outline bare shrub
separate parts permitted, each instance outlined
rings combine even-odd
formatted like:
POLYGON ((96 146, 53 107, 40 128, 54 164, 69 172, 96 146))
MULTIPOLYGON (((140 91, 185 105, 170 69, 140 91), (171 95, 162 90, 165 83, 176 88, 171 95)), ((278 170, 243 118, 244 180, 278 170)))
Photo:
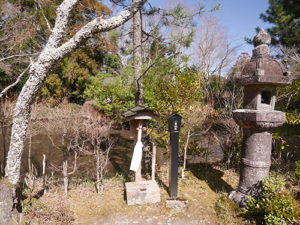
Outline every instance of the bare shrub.
POLYGON ((95 169, 96 167, 96 188, 98 193, 103 192, 103 183, 104 177, 107 172, 107 167, 109 159, 109 154, 113 144, 113 142, 110 136, 111 124, 108 120, 103 119, 89 112, 85 111, 85 117, 84 122, 82 125, 82 131, 81 136, 83 144, 81 150, 85 154, 90 155, 94 157, 96 162, 95 169))
POLYGON ((237 167, 239 164, 241 156, 242 140, 242 133, 240 127, 235 123, 233 119, 222 119, 213 125, 211 132, 213 136, 218 143, 222 149, 224 156, 223 161, 227 168, 228 169, 231 167, 237 167))
POLYGON ((54 108, 48 108, 46 118, 40 122, 47 132, 49 138, 51 142, 54 147, 62 152, 63 160, 61 168, 52 164, 51 165, 57 170, 61 171, 63 176, 65 193, 69 192, 68 191, 69 181, 68 177, 73 174, 74 174, 77 168, 77 164, 78 152, 80 148, 82 148, 83 143, 82 143, 80 138, 80 134, 82 127, 83 118, 80 111, 80 107, 69 104, 64 104, 54 108), (69 158, 72 153, 74 158, 73 167, 72 171, 69 172, 69 168, 68 164, 69 158))
POLYGON ((92 111, 72 104, 63 104, 55 108, 49 108, 46 116, 42 123, 47 132, 53 146, 62 152, 63 161, 61 166, 58 166, 51 163, 51 166, 56 170, 62 172, 64 183, 65 194, 68 192, 69 180, 69 176, 74 174, 77 169, 77 160, 80 155, 88 155, 95 158, 96 184, 97 192, 103 192, 103 180, 106 173, 109 159, 109 153, 112 146, 112 142, 110 135, 111 123, 92 111), (68 164, 70 160, 70 155, 73 160, 74 158, 73 168, 70 169, 68 164))

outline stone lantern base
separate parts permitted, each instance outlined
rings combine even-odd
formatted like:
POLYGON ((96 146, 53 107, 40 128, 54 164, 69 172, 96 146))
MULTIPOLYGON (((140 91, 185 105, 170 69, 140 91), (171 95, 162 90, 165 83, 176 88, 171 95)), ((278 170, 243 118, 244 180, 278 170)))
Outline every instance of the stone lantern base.
POLYGON ((259 181, 258 182, 250 187, 246 190, 243 190, 239 188, 235 189, 234 190, 230 192, 229 196, 228 196, 230 200, 231 200, 237 205, 241 208, 245 208, 247 207, 247 203, 249 199, 249 196, 256 198, 261 194, 263 190, 262 187, 262 183, 263 182, 259 181))
POLYGON ((247 195, 240 192, 238 188, 230 192, 229 196, 228 196, 230 200, 234 202, 235 204, 241 208, 245 208, 247 205, 247 199, 248 199, 247 195))
POLYGON ((285 120, 285 113, 278 111, 242 109, 238 109, 232 113, 237 124, 243 128, 243 141, 241 165, 239 187, 230 193, 229 198, 240 207, 243 208, 247 206, 248 196, 255 197, 261 192, 261 180, 267 176, 268 176, 271 163, 272 133, 272 129, 282 125, 285 120))

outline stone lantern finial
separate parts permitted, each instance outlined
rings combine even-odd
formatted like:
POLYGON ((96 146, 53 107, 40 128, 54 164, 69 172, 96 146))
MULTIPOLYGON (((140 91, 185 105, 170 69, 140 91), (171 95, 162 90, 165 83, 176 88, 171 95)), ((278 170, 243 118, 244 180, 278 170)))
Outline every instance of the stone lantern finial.
POLYGON ((269 55, 270 55, 270 49, 268 45, 271 43, 271 38, 269 34, 264 31, 264 29, 260 29, 259 33, 254 37, 253 42, 255 47, 253 50, 253 57, 265 57, 269 55))
POLYGON ((270 45, 271 41, 271 36, 267 33, 263 30, 265 29, 260 29, 260 30, 256 36, 255 35, 253 42, 254 40, 254 46, 256 47, 263 44, 270 45))

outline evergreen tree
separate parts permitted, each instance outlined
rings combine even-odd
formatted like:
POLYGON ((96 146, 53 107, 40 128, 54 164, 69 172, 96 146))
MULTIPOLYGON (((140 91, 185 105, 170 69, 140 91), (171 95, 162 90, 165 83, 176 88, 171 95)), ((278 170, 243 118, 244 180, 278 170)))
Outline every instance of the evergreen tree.
POLYGON ((267 32, 271 35, 273 44, 281 44, 288 47, 294 47, 292 46, 300 47, 300 0, 269 0, 269 7, 266 12, 261 14, 260 17, 263 21, 273 24, 272 28, 267 29, 267 32))

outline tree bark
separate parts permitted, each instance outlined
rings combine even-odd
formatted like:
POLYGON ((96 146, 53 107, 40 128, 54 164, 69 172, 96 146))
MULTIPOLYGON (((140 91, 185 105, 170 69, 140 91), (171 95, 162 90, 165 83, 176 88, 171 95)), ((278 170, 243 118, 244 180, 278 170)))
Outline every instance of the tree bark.
POLYGON ((11 184, 16 185, 20 182, 21 159, 24 151, 24 146, 31 110, 31 106, 38 92, 52 67, 60 60, 80 46, 85 41, 96 33, 109 31, 123 24, 131 18, 142 6, 147 0, 137 0, 129 7, 116 16, 108 19, 103 19, 98 17, 93 20, 80 29, 71 39, 59 46, 60 43, 65 35, 65 31, 67 26, 69 16, 71 11, 77 3, 78 0, 64 0, 57 10, 57 17, 54 27, 47 43, 36 61, 31 64, 29 71, 30 76, 23 87, 16 104, 15 109, 12 130, 10 146, 7 159, 6 174, 11 184))
MULTIPOLYGON (((144 106, 145 105, 144 98, 143 86, 142 69, 142 19, 141 10, 140 10, 134 15, 133 20, 133 45, 134 49, 133 53, 134 63, 134 68, 135 88, 135 101, 136 105, 140 105, 144 106)), ((133 0, 133 3, 137 2, 139 0, 133 0)))
MULTIPOLYGON (((133 52, 134 66, 135 96, 135 104, 138 105, 144 106, 145 105, 143 89, 142 67, 142 21, 141 10, 140 10, 134 15, 133 20, 133 45, 134 49, 133 52)), ((137 182, 142 180, 141 169, 141 164, 135 174, 135 181, 137 182)), ((133 3, 137 2, 137 0, 133 0, 133 3)))

